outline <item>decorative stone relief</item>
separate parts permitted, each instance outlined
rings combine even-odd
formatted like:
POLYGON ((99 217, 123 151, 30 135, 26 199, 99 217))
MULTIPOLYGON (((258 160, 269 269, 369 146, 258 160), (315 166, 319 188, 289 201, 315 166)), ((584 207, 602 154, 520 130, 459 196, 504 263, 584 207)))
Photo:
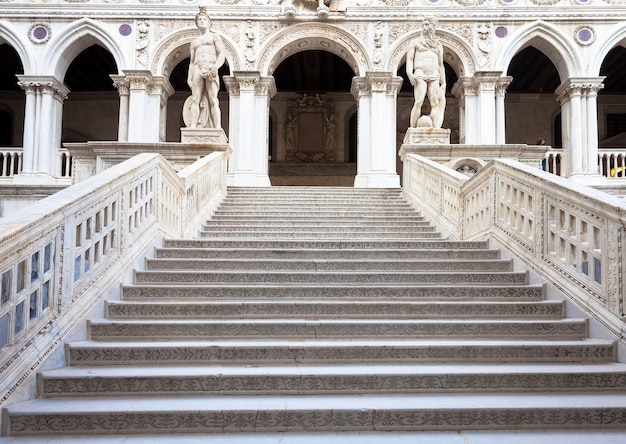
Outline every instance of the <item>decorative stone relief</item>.
POLYGON ((285 133, 286 161, 312 162, 327 161, 335 161, 336 127, 334 102, 319 95, 305 95, 288 103, 286 130, 285 133))
POLYGON ((584 46, 588 46, 594 43, 596 37, 596 33, 594 29, 590 26, 586 25, 582 25, 577 27, 574 31, 574 39, 579 45, 584 46))
POLYGON ((382 64, 384 52, 383 47, 385 38, 386 24, 378 20, 373 26, 373 44, 374 48, 373 61, 376 66, 382 64))
POLYGON ((147 68, 149 65, 149 56, 150 34, 150 20, 143 20, 138 22, 137 27, 136 54, 136 64, 138 68, 147 68))
POLYGON ((484 23, 477 26, 476 30, 477 38, 477 45, 480 52, 478 63, 481 68, 489 67, 489 61, 491 45, 491 28, 489 24, 484 24, 484 23))
POLYGON ((355 73, 361 72, 359 67, 367 67, 369 63, 366 55, 363 51, 359 41, 353 36, 338 28, 321 25, 309 25, 305 27, 299 27, 283 34, 274 40, 264 52, 260 59, 258 64, 262 72, 273 73, 277 66, 288 57, 300 51, 317 49, 332 52, 346 61, 355 73))
POLYGON ((247 69, 252 69, 257 58, 255 46, 257 38, 257 27, 255 23, 250 20, 246 20, 244 27, 244 36, 245 46, 244 55, 247 69))

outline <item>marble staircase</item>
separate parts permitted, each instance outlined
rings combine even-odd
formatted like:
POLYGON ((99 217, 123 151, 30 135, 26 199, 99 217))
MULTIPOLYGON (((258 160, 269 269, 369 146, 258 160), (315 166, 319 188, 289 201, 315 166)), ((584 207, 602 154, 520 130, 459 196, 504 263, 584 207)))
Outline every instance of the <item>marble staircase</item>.
POLYGON ((88 321, 89 340, 66 344, 67 367, 38 374, 38 399, 4 409, 3 434, 12 437, 42 437, 62 435, 140 435, 270 433, 332 433, 547 430, 626 429, 626 365, 616 362, 616 344, 611 340, 589 338, 587 320, 566 317, 564 301, 546 300, 544 286, 528 284, 528 274, 516 270, 484 241, 447 240, 402 199, 401 190, 372 190, 348 188, 269 188, 260 189, 232 188, 214 216, 200 229, 198 239, 169 239, 135 276, 134 284, 124 287, 122 300, 106 302, 106 318, 88 321))

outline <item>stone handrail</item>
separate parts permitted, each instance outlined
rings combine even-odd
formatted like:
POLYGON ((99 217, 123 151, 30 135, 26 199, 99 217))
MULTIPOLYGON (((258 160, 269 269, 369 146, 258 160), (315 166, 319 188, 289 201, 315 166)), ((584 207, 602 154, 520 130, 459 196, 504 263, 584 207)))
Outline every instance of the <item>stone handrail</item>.
POLYGON ((626 178, 626 148, 620 149, 599 149, 599 165, 601 174, 611 179, 622 179, 626 178))
POLYGON ((83 329, 88 312, 100 309, 102 298, 119 298, 120 283, 131 281, 133 266, 141 266, 140 259, 165 237, 184 237, 193 233, 226 193, 226 169, 228 152, 223 151, 210 154, 178 173, 158 154, 140 154, 80 183, 67 188, 24 209, 20 212, 0 219, 0 269, 1 285, 0 324, 0 404, 26 396, 31 391, 35 373, 51 363, 43 362, 57 351, 58 346, 76 328, 83 329))
POLYGON ((22 148, 20 147, 18 148, 4 147, 0 149, 0 178, 5 177, 11 177, 19 173, 22 169, 22 148))
POLYGON ((626 326, 624 313, 626 254, 626 203, 621 199, 511 160, 499 159, 493 161, 470 179, 416 154, 406 154, 404 158, 404 191, 407 198, 437 224, 442 231, 455 238, 468 240, 486 238, 491 238, 511 252, 544 279, 621 339, 625 338, 626 326))

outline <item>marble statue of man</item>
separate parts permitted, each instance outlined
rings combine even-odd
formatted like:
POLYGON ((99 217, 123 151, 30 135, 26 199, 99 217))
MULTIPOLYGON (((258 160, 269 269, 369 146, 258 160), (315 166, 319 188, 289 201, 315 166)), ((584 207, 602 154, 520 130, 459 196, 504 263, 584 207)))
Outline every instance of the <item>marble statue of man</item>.
POLYGON ((225 62, 225 52, 221 37, 210 29, 211 23, 204 7, 200 7, 200 12, 196 15, 195 24, 202 34, 190 43, 190 63, 187 82, 191 89, 192 95, 185 104, 186 109, 184 114, 186 126, 192 128, 221 128, 221 114, 219 105, 218 94, 220 85, 219 81, 218 70, 225 62))
POLYGON ((445 96, 446 84, 445 71, 443 63, 443 47, 436 38, 435 33, 436 19, 426 19, 423 23, 422 33, 413 43, 407 54, 406 65, 407 76, 414 89, 414 105, 411 112, 410 121, 410 127, 414 128, 419 126, 440 128, 443 123, 445 104, 445 96), (421 110, 425 97, 428 97, 431 106, 430 119, 425 116, 421 118, 421 110))

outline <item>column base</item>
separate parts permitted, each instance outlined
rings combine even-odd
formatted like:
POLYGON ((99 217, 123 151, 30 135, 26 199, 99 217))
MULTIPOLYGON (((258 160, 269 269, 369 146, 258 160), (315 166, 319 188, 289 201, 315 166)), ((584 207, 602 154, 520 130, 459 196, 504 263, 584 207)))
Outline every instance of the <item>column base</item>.
POLYGON ((60 185, 59 181, 53 176, 47 173, 27 173, 23 172, 13 176, 13 183, 19 185, 60 185))
POLYGON ((229 174, 227 177, 227 185, 235 187, 267 187, 272 186, 268 174, 261 174, 254 172, 249 173, 239 173, 229 174))
POLYGON ((181 128, 181 142, 191 144, 220 144, 227 143, 228 139, 223 129, 219 128, 181 128))
POLYGON ((408 128, 403 141, 403 144, 423 145, 432 145, 436 144, 441 145, 450 145, 450 137, 451 129, 438 129, 431 127, 427 128, 421 127, 417 128, 408 128))
POLYGON ((355 177, 354 186, 356 188, 400 188, 400 178, 398 174, 394 173, 370 173, 368 174, 359 174, 355 177))

